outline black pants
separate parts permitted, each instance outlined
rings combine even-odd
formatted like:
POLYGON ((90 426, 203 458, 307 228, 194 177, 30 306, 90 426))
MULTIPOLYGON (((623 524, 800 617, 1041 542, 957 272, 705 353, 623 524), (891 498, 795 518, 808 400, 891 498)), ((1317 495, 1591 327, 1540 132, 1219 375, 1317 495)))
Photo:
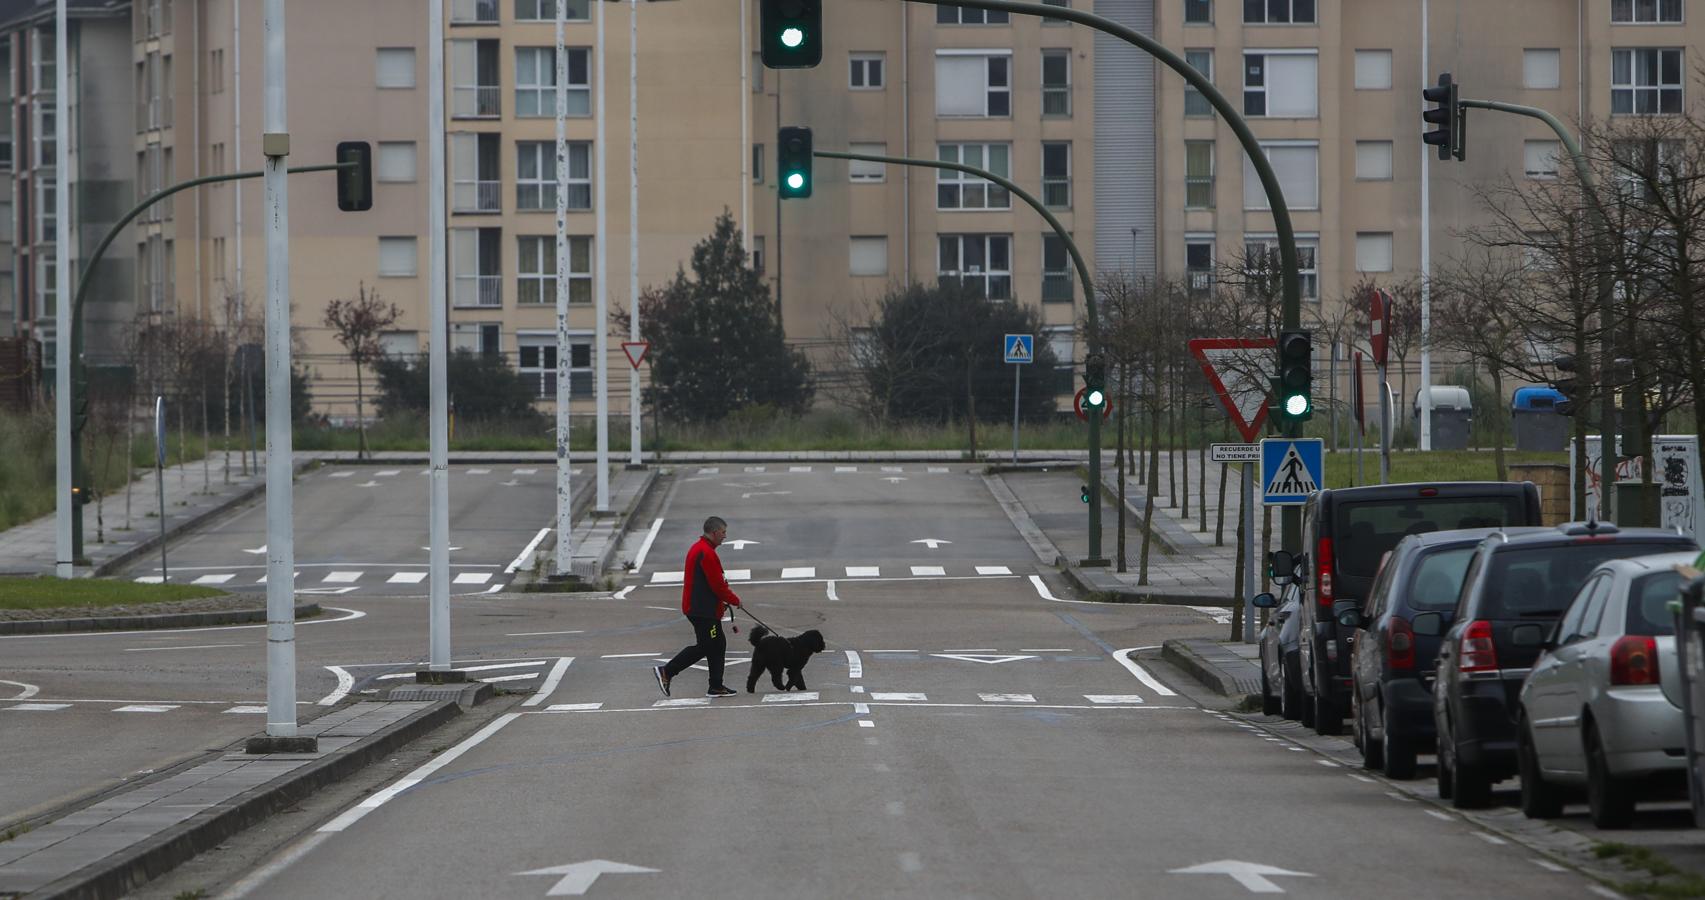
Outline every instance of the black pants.
POLYGON ((695 631, 696 643, 682 649, 665 667, 665 674, 673 678, 701 660, 708 660, 709 678, 709 688, 723 687, 723 675, 726 646, 726 639, 722 625, 718 620, 688 617, 695 631))

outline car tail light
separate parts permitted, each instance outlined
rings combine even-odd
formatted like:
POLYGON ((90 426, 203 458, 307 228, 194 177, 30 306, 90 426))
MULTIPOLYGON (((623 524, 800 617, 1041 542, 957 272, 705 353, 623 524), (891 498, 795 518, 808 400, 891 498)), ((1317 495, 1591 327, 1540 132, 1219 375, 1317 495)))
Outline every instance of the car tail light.
POLYGON ((1493 670, 1498 668, 1497 656, 1493 640, 1492 623, 1484 620, 1476 620, 1468 625, 1459 639, 1459 669, 1464 672, 1471 672, 1493 670))
POLYGON ((1413 670, 1416 664, 1415 647, 1415 635, 1410 622, 1403 617, 1393 616, 1389 621, 1385 634, 1388 664, 1392 670, 1413 670))
POLYGON ((1316 563, 1317 567, 1316 580, 1317 602, 1324 616, 1329 619, 1334 600, 1332 574, 1333 568, 1332 541, 1328 538, 1320 538, 1317 543, 1316 563))
POLYGON ((1655 639, 1650 636, 1631 636, 1620 637, 1612 647, 1610 658, 1610 679, 1612 685, 1656 685, 1660 683, 1660 678, 1655 639))

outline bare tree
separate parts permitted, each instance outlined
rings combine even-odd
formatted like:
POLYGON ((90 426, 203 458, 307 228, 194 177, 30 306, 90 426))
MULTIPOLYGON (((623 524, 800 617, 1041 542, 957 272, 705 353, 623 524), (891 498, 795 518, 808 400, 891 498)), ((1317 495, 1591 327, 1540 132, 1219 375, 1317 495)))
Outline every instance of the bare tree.
POLYGON ((368 454, 365 427, 363 370, 383 354, 379 336, 402 317, 401 307, 382 301, 376 290, 369 292, 361 282, 356 299, 333 299, 327 307, 323 322, 334 331, 334 336, 343 347, 356 370, 357 392, 358 458, 365 458, 368 454))

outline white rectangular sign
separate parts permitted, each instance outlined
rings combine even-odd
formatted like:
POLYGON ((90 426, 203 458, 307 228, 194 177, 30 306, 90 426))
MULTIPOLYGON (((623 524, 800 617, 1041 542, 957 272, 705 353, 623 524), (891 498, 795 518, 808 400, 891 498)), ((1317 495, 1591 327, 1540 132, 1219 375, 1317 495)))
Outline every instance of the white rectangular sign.
POLYGON ((1218 443, 1210 445, 1210 461, 1222 463, 1259 462, 1261 458, 1261 448, 1259 444, 1251 444, 1218 443))

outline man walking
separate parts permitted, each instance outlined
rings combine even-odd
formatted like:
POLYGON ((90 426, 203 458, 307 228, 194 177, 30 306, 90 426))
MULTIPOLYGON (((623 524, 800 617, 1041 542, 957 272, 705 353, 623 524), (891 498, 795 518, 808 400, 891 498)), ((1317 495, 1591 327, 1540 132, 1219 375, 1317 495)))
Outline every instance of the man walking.
POLYGON ((720 621, 728 606, 741 606, 741 601, 728 586, 716 549, 727 537, 727 523, 721 518, 713 516, 704 521, 702 536, 688 551, 684 569, 682 609, 694 629, 695 643, 684 648, 666 665, 653 668, 662 693, 668 696, 672 679, 702 659, 708 659, 709 685, 707 697, 733 696, 737 693, 723 685, 723 676, 726 641, 720 621))

